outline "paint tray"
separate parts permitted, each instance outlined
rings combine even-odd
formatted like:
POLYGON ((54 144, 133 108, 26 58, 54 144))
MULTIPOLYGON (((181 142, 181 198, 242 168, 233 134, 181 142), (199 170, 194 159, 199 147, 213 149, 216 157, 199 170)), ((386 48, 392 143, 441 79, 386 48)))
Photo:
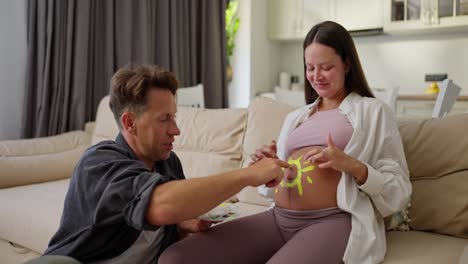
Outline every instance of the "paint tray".
POLYGON ((240 216, 240 210, 237 204, 229 203, 226 202, 219 205, 210 211, 205 214, 202 215, 198 218, 205 220, 218 222, 216 221, 222 221, 231 220, 240 216))

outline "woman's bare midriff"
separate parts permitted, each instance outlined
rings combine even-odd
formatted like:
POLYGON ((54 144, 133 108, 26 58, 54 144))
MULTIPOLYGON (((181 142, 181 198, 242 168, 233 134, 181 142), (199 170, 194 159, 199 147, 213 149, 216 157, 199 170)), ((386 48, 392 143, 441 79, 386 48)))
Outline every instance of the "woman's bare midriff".
POLYGON ((315 148, 323 149, 323 147, 312 146, 299 149, 292 153, 288 159, 289 163, 293 164, 294 172, 289 174, 289 180, 286 176, 286 171, 282 182, 274 189, 274 199, 276 206, 287 209, 304 211, 305 210, 313 210, 333 207, 337 206, 336 196, 338 183, 341 177, 342 173, 332 169, 321 169, 317 167, 318 163, 307 162, 302 158, 307 152, 315 148))

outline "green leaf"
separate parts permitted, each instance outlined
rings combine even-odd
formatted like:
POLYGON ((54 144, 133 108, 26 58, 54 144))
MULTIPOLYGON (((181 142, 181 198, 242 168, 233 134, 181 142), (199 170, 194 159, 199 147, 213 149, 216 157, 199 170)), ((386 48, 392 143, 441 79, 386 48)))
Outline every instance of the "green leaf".
POLYGON ((237 14, 238 4, 239 4, 237 0, 230 0, 229 3, 225 12, 225 21, 226 43, 226 48, 228 59, 233 55, 233 53, 235 46, 235 37, 238 31, 240 24, 240 19, 237 14))

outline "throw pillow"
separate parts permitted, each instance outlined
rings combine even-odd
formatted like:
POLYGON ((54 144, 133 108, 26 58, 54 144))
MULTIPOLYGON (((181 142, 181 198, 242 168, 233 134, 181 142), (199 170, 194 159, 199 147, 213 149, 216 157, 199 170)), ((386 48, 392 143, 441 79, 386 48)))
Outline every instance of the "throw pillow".
POLYGON ((408 231, 410 230, 409 223, 411 221, 408 214, 409 208, 411 207, 411 203, 409 202, 405 209, 399 212, 393 214, 385 218, 384 219, 384 220, 386 231, 408 231))

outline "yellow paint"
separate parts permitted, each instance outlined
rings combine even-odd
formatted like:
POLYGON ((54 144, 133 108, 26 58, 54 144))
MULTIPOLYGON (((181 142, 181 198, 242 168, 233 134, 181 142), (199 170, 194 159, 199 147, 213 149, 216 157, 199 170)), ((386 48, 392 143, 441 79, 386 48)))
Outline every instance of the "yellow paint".
MULTIPOLYGON (((315 169, 314 165, 303 168, 302 168, 300 160, 304 157, 300 155, 300 157, 296 159, 291 159, 291 157, 288 161, 289 164, 294 165, 297 167, 297 173, 296 177, 293 181, 289 182, 287 182, 283 179, 280 183, 281 188, 282 187, 291 188, 295 188, 297 185, 299 195, 302 196, 303 192, 302 183, 301 178, 302 180, 302 173, 305 172, 311 171, 315 169)), ((308 177, 307 176, 307 181, 311 184, 312 184, 312 180, 308 177)), ((308 161, 307 160, 304 164, 308 163, 308 161)))

